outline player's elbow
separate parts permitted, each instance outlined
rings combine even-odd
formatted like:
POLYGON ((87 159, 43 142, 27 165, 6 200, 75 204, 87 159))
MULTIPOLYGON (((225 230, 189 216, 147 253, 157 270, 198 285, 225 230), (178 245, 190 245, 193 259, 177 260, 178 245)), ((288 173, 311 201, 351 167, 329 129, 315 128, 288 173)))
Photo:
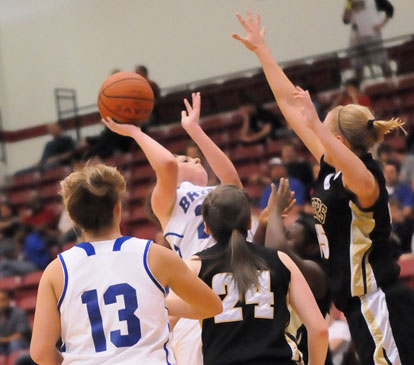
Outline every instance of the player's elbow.
POLYGON ((215 294, 214 294, 211 299, 212 299, 211 302, 208 307, 207 306, 203 314, 204 319, 205 318, 208 318, 213 317, 221 313, 222 313, 223 309, 222 303, 219 297, 215 294))
POLYGON ((47 363, 53 356, 52 351, 53 353, 54 348, 49 346, 45 343, 34 340, 33 339, 30 345, 30 355, 32 359, 35 363, 40 364, 47 363))

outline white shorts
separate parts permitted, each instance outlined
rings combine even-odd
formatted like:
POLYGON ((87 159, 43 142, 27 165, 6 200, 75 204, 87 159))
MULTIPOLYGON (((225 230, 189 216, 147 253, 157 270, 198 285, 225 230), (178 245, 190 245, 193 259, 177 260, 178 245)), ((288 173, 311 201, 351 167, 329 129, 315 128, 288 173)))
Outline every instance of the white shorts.
POLYGON ((199 321, 182 318, 176 324, 172 332, 172 340, 171 345, 175 355, 177 365, 203 365, 201 334, 201 327, 199 321))

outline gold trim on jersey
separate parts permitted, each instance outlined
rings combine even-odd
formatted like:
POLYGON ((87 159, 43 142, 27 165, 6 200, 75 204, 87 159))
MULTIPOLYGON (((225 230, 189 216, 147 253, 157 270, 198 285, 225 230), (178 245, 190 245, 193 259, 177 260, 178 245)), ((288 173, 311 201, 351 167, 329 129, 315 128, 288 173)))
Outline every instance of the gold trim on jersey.
POLYGON ((394 365, 401 365, 401 362, 398 351, 392 332, 389 321, 389 314, 386 302, 385 295, 380 288, 376 291, 361 297, 361 311, 375 344, 375 348, 373 356, 376 365, 389 365, 390 361, 394 365), (387 358, 383 350, 385 349, 387 356, 387 358))
POLYGON ((369 236, 375 226, 375 221, 373 218, 373 212, 365 212, 359 209, 351 200, 349 204, 352 214, 350 237, 350 269, 351 279, 350 283, 352 296, 361 296, 377 288, 375 277, 371 266, 369 262, 369 251, 372 245, 372 241, 369 236), (365 267, 365 277, 363 270, 364 265, 365 267))

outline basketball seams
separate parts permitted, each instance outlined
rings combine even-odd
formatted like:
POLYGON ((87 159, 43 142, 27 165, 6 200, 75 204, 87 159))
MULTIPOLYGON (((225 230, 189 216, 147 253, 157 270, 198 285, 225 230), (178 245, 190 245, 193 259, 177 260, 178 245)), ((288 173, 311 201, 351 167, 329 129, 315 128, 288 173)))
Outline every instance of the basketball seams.
POLYGON ((100 96, 103 95, 106 97, 111 98, 121 98, 146 101, 152 102, 153 99, 142 98, 138 97, 122 96, 110 96, 106 94, 105 93, 106 90, 111 87, 119 83, 126 81, 132 80, 137 81, 141 84, 144 85, 148 85, 148 90, 152 92, 152 90, 146 80, 143 80, 138 78, 130 77, 131 78, 126 78, 112 82, 112 83, 104 87, 100 92, 100 96))
POLYGON ((125 118, 125 115, 123 115, 114 110, 110 109, 103 101, 101 97, 102 95, 101 93, 98 100, 98 104, 99 106, 99 101, 108 111, 108 112, 112 113, 117 116, 124 119, 124 120, 128 119, 128 122, 132 122, 131 123, 135 122, 140 121, 140 119, 132 118, 125 118))

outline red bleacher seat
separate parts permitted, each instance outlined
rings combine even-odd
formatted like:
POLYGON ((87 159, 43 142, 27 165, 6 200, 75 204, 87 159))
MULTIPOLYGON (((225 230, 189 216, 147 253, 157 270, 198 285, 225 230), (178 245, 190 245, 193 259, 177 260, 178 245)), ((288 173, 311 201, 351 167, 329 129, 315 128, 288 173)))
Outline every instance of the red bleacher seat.
POLYGON ((40 176, 40 172, 38 171, 34 171, 36 172, 33 172, 21 174, 14 176, 12 183, 7 187, 10 188, 16 188, 26 186, 31 186, 35 185, 39 182, 40 176))
POLYGON ((340 62, 336 54, 319 59, 315 60, 310 66, 307 66, 308 71, 304 81, 306 86, 311 86, 316 92, 330 90, 335 89, 339 87, 341 83, 340 62))
POLYGON ((6 364, 9 365, 15 365, 16 360, 22 355, 29 355, 29 349, 25 350, 19 350, 14 352, 9 355, 6 364))
POLYGON ((262 103, 270 101, 274 101, 274 97, 271 89, 263 73, 261 72, 251 77, 249 82, 249 86, 244 90, 245 96, 254 101, 260 103, 262 103))
POLYGON ((200 122, 200 124, 203 130, 208 134, 212 131, 216 131, 218 130, 222 131, 223 129, 223 118, 222 118, 215 116, 215 117, 204 119, 200 122))
POLYGON ((105 160, 105 164, 117 167, 118 168, 123 168, 125 167, 132 162, 133 158, 133 154, 131 153, 122 153, 120 154, 108 157, 105 160))
POLYGON ((21 277, 21 282, 19 285, 19 289, 24 288, 37 288, 40 281, 40 279, 43 273, 43 271, 39 271, 31 273, 21 277))
MULTIPOLYGON (((202 101, 201 108, 201 116, 204 116, 214 114, 218 112, 216 101, 218 97, 220 90, 222 86, 214 83, 206 85, 197 87, 195 92, 200 92, 202 101)), ((180 107, 182 108, 183 104, 181 101, 180 107)), ((187 100, 189 100, 191 104, 191 98, 187 100)), ((181 113, 180 116, 181 118, 181 113)))
POLYGON ((60 199, 59 193, 60 189, 60 185, 59 182, 55 182, 51 183, 45 184, 39 187, 38 191, 40 196, 44 199, 60 199))
POLYGON ((184 137, 178 140, 175 140, 164 143, 164 145, 171 153, 176 154, 184 154, 186 149, 186 147, 190 142, 191 141, 189 137, 187 135, 184 139, 184 137))
POLYGON ((55 181, 59 181, 63 179, 71 173, 72 169, 71 167, 67 166, 61 166, 51 169, 47 170, 42 173, 40 178, 42 183, 55 181))
POLYGON ((262 172, 262 168, 260 164, 256 163, 248 163, 250 164, 237 165, 236 168, 240 177, 241 180, 246 180, 251 176, 254 174, 262 172))
POLYGON ((383 82, 372 84, 363 88, 363 92, 367 95, 373 100, 384 97, 388 97, 392 96, 395 92, 396 90, 395 86, 393 82, 387 81, 383 82))
POLYGON ((256 204, 259 202, 263 191, 263 187, 261 184, 253 183, 249 184, 249 183, 245 185, 244 188, 249 195, 253 203, 256 204))
POLYGON ((18 300, 17 301, 16 305, 27 312, 34 312, 36 305, 36 295, 35 295, 32 293, 29 294, 31 295, 24 296, 18 300))
POLYGON ((137 224, 131 227, 129 233, 131 236, 145 239, 149 239, 153 240, 157 231, 157 227, 153 223, 149 222, 145 223, 143 223, 137 224))
POLYGON ((0 355, 0 365, 8 365, 8 356, 6 355, 0 355))
POLYGON ((7 290, 12 291, 16 289, 20 284, 22 279, 21 278, 20 276, 11 276, 9 277, 5 277, 0 279, 0 290, 7 290))
POLYGON ((30 188, 26 189, 13 191, 9 191, 7 194, 7 198, 11 205, 26 205, 29 203, 33 190, 30 188))
POLYGON ((401 260, 398 262, 401 268, 400 275, 400 280, 405 283, 413 289, 414 289, 414 258, 410 258, 412 259, 401 260))
POLYGON ((154 185, 150 183, 145 185, 141 184, 130 189, 130 193, 129 200, 131 201, 135 201, 139 200, 142 201, 148 197, 154 185))
POLYGON ((262 157, 264 153, 264 149, 263 145, 257 144, 259 145, 243 146, 238 146, 232 150, 231 155, 231 160, 235 163, 245 161, 251 161, 260 160, 262 157))
POLYGON ((131 171, 131 175, 130 180, 135 183, 138 182, 148 181, 155 178, 155 173, 151 166, 148 164, 144 164, 134 167, 131 171))

